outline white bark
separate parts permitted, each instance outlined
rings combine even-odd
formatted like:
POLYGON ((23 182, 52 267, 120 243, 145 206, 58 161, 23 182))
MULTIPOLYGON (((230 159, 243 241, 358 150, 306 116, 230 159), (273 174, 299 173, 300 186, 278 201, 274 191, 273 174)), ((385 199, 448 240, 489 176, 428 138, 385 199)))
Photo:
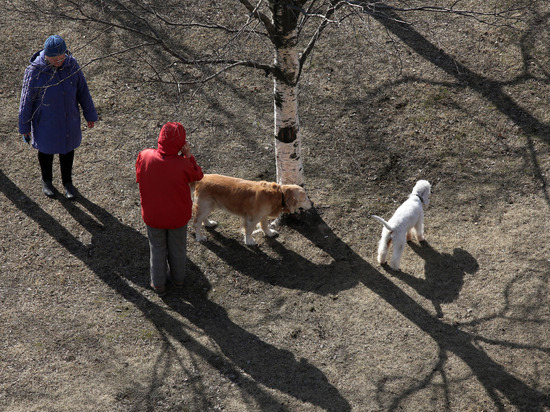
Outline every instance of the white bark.
MULTIPOLYGON (((275 63, 286 77, 286 82, 275 77, 274 84, 274 112, 275 146, 277 184, 293 184, 304 185, 303 166, 301 156, 301 139, 299 127, 298 104, 298 88, 297 81, 299 64, 297 51, 293 48, 278 48, 275 63)), ((296 36, 295 31, 288 36, 296 36)))

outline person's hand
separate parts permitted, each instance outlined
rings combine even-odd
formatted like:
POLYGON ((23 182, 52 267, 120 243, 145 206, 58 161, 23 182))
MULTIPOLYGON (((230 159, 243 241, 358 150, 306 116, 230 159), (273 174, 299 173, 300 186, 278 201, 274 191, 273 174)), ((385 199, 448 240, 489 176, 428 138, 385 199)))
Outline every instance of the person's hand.
POLYGON ((24 134, 23 136, 22 134, 23 141, 28 144, 30 144, 30 140, 31 140, 30 134, 24 134))
POLYGON ((87 124, 88 128, 90 128, 90 129, 94 127, 95 122, 91 121, 88 121, 87 124))
POLYGON ((191 157, 190 146, 188 142, 186 142, 183 147, 181 151, 182 151, 182 154, 186 157, 191 157))

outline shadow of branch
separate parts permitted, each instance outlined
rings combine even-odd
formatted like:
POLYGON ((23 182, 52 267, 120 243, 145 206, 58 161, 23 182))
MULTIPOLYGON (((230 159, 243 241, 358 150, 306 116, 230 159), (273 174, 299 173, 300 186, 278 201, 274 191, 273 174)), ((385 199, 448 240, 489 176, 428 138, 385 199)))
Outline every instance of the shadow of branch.
MULTIPOLYGON (((402 17, 389 9, 383 13, 365 11, 382 24, 385 28, 413 50, 419 55, 472 89, 489 101, 503 114, 519 127, 525 133, 527 140, 527 148, 530 153, 534 175, 540 183, 546 202, 550 207, 550 193, 548 189, 548 183, 540 165, 534 143, 534 139, 538 139, 550 145, 550 126, 537 118, 513 99, 504 89, 510 82, 503 83, 478 74, 451 56, 431 42, 405 22, 402 17)), ((526 63, 531 59, 527 50, 531 49, 530 45, 541 22, 548 19, 550 15, 535 17, 532 30, 528 30, 521 40, 525 68, 530 66, 526 63)), ((526 72, 521 77, 525 79, 532 77, 526 72)))
MULTIPOLYGON (((510 403, 522 410, 541 411, 550 406, 550 395, 529 386, 507 371, 504 367, 493 360, 484 352, 475 345, 476 336, 461 330, 433 316, 389 279, 365 261, 335 235, 316 210, 312 210, 302 214, 299 220, 289 221, 289 226, 300 233, 318 247, 324 250, 335 258, 342 255, 351 257, 350 267, 354 268, 352 275, 357 281, 362 283, 434 340, 440 348, 440 352, 450 352, 460 358, 471 370, 493 400, 498 405, 500 394, 504 395, 510 403)), ((470 261, 467 265, 468 270, 476 270, 476 264, 470 261)), ((347 275, 337 270, 338 277, 347 275)))
MULTIPOLYGON (((152 322, 164 339, 165 345, 170 345, 168 335, 181 343, 186 350, 202 359, 223 374, 227 374, 228 363, 220 361, 219 353, 209 349, 193 338, 185 324, 170 314, 165 308, 150 300, 123 278, 138 282, 145 287, 148 283, 148 244, 144 235, 130 227, 125 225, 105 210, 81 195, 77 205, 61 199, 62 204, 73 217, 93 235, 92 248, 85 245, 23 192, 0 169, 0 192, 22 212, 36 223, 71 254, 82 262, 101 280, 127 301, 132 302, 145 318, 152 322), (136 260, 140 272, 135 274, 136 255, 142 257, 136 260), (83 206, 93 217, 81 210, 78 205, 83 206)), ((206 292, 210 286, 198 267, 189 261, 190 288, 186 293, 187 302, 166 300, 172 307, 216 341, 225 356, 249 376, 237 372, 241 389, 257 399, 258 404, 268 407, 278 404, 276 398, 263 389, 262 385, 281 391, 293 397, 320 407, 328 411, 347 411, 351 409, 350 405, 328 381, 323 373, 305 359, 296 359, 291 352, 274 347, 231 321, 223 308, 207 299, 206 292), (295 385, 297 380, 304 385, 295 385)), ((156 370, 147 395, 140 403, 148 405, 155 388, 161 384, 154 379, 165 379, 166 373, 156 370)), ((156 367, 164 367, 169 363, 158 361, 156 367)))

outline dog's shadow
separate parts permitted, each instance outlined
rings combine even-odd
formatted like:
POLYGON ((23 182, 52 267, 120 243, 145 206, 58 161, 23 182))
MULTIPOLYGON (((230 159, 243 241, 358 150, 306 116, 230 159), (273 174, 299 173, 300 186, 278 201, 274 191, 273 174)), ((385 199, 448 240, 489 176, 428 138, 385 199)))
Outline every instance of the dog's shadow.
POLYGON ((343 252, 337 258, 325 265, 316 264, 304 257, 298 252, 288 248, 278 240, 278 236, 265 238, 261 240, 272 253, 266 253, 261 245, 246 246, 240 239, 226 237, 223 233, 213 229, 209 229, 207 241, 202 244, 217 256, 239 272, 259 281, 285 288, 310 291, 323 295, 333 294, 352 286, 356 281, 346 278, 337 277, 333 274, 338 272, 346 265, 347 253, 343 252))
POLYGON ((387 269, 392 275, 406 283, 413 288, 422 296, 430 300, 434 306, 438 317, 443 317, 443 312, 440 304, 450 303, 457 299, 464 283, 464 276, 467 274, 473 274, 480 268, 475 258, 466 251, 459 248, 454 249, 453 254, 441 253, 434 249, 429 243, 424 241, 420 245, 409 241, 408 244, 414 252, 418 254, 425 262, 425 277, 422 279, 400 271, 395 271, 387 269))

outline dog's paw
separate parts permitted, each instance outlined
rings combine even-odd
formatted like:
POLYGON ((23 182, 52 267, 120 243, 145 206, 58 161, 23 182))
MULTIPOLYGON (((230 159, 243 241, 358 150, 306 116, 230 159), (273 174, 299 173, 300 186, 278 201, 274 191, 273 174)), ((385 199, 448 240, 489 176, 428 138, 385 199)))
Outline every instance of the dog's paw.
POLYGON ((268 237, 274 237, 278 235, 279 233, 276 231, 268 228, 265 232, 263 229, 258 229, 253 232, 253 236, 255 234, 263 233, 268 237))
POLYGON ((264 232, 266 236, 270 237, 274 237, 279 235, 279 233, 275 230, 269 230, 264 232))
POLYGON ((196 240, 199 242, 205 242, 207 239, 208 238, 204 235, 196 234, 196 240))
POLYGON ((245 237, 245 244, 249 246, 256 246, 257 244, 253 238, 252 237, 248 238, 245 237))
POLYGON ((274 228, 280 226, 281 224, 281 220, 280 216, 268 224, 270 228, 274 228))
POLYGON ((218 224, 217 222, 209 219, 207 219, 204 221, 204 225, 209 228, 212 228, 217 226, 218 224))
POLYGON ((379 255, 377 258, 378 263, 381 265, 385 265, 387 262, 387 260, 385 256, 383 255, 379 255))
POLYGON ((390 263, 386 262, 380 264, 383 269, 388 273, 391 274, 395 274, 400 272, 400 269, 394 269, 391 265, 390 263))

